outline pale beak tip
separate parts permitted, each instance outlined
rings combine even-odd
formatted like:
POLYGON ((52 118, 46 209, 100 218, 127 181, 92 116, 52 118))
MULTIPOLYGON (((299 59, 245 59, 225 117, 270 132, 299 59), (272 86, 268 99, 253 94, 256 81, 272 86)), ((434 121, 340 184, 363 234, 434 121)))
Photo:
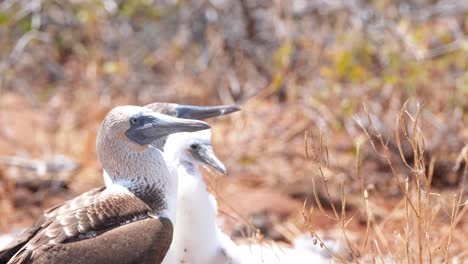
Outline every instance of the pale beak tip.
POLYGON ((212 128, 211 127, 208 123, 202 122, 200 126, 201 129, 204 130, 212 128))
POLYGON ((227 169, 223 166, 224 167, 220 167, 220 172, 225 175, 228 175, 228 173, 227 169))
POLYGON ((240 107, 236 105, 231 105, 233 106, 230 106, 224 109, 222 109, 222 115, 223 115, 239 111, 242 109, 240 107))

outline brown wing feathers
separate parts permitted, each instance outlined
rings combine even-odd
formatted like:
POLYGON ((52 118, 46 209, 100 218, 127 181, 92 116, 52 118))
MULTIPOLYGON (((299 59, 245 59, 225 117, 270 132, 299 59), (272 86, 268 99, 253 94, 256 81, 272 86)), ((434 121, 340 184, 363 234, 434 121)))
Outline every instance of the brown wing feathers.
POLYGON ((70 242, 74 242, 93 237, 108 230, 133 221, 147 218, 150 207, 129 192, 119 193, 109 193, 100 188, 83 194, 63 204, 47 210, 44 215, 34 226, 18 239, 16 243, 0 253, 0 263, 5 263, 8 258, 15 254, 13 263, 21 263, 29 258, 34 250, 46 246, 51 246, 70 242))
POLYGON ((21 234, 12 242, 5 248, 1 251, 0 252, 0 264, 6 264, 18 250, 26 244, 30 238, 34 236, 40 229, 40 224, 38 227, 36 224, 32 227, 26 230, 21 234))
POLYGON ((43 228, 49 225, 55 218, 58 215, 62 212, 74 207, 78 204, 82 204, 83 206, 83 201, 91 196, 103 191, 105 187, 100 188, 96 188, 87 192, 82 194, 74 199, 61 204, 59 204, 44 211, 43 215, 34 223, 34 225, 26 230, 15 239, 8 247, 3 249, 0 253, 0 264, 7 263, 10 258, 14 255, 31 239, 43 228))

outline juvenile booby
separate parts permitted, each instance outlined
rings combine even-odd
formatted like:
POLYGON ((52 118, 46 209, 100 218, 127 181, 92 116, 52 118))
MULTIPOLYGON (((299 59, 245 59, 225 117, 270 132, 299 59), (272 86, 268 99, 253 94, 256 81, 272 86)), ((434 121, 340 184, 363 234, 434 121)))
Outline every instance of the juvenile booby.
POLYGON ((149 145, 154 141, 169 134, 186 131, 191 132, 210 128, 205 122, 176 118, 156 113, 147 108, 132 106, 120 106, 110 111, 101 125, 97 139, 97 152, 103 167, 107 172, 113 183, 106 187, 96 188, 62 204, 46 210, 42 217, 7 248, 0 252, 0 263, 96 263, 161 263, 172 240, 173 227, 170 210, 175 210, 176 190, 160 150, 149 145))
POLYGON ((199 168, 200 165, 209 165, 225 175, 227 172, 225 166, 216 156, 211 145, 211 134, 210 129, 191 133, 176 133, 170 135, 164 148, 164 156, 171 173, 178 176, 178 187, 176 217, 177 221, 175 223, 173 241, 163 262, 165 264, 185 263, 228 264, 256 264, 263 263, 267 264, 304 263, 328 263, 329 260, 311 251, 295 248, 286 248, 272 243, 268 245, 250 244, 236 244, 224 233, 218 227, 216 223, 217 207, 216 199, 208 192, 199 168))
POLYGON ((238 263, 235 251, 236 247, 229 237, 220 231, 216 224, 217 205, 215 199, 207 190, 199 169, 199 165, 209 165, 225 175, 227 172, 225 166, 216 156, 211 145, 211 136, 210 129, 191 133, 176 133, 168 137, 164 150, 166 161, 171 171, 179 180, 177 200, 176 219, 172 244, 163 262, 168 264, 181 263, 195 263, 215 264, 238 263))

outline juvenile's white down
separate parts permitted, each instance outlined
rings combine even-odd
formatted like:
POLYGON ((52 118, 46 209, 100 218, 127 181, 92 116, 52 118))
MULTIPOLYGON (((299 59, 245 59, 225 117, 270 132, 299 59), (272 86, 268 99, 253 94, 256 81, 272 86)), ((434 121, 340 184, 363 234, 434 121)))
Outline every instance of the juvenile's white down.
POLYGON ((183 263, 198 264, 217 264, 236 263, 251 264, 266 263, 270 264, 289 263, 329 263, 327 259, 318 254, 304 249, 286 248, 275 244, 269 245, 247 244, 237 245, 216 226, 217 204, 215 199, 208 191, 198 166, 204 164, 198 157, 193 155, 194 151, 190 149, 194 143, 210 151, 217 160, 212 151, 210 129, 191 133, 179 133, 170 135, 164 149, 164 155, 171 174, 178 177, 178 187, 176 221, 174 228, 173 242, 163 262, 167 264, 183 263))
POLYGON ((164 154, 171 173, 179 178, 177 202, 176 223, 174 227, 174 232, 173 241, 169 250, 163 262, 168 264, 179 263, 208 263, 206 264, 240 263, 232 258, 238 255, 235 253, 236 247, 229 237, 222 233, 218 228, 216 224, 216 217, 217 207, 215 199, 207 190, 198 166, 203 163, 191 153, 190 146, 195 143, 202 147, 212 151, 210 139, 211 135, 210 130, 206 130, 202 133, 180 133, 174 134, 169 137, 164 149, 164 154))

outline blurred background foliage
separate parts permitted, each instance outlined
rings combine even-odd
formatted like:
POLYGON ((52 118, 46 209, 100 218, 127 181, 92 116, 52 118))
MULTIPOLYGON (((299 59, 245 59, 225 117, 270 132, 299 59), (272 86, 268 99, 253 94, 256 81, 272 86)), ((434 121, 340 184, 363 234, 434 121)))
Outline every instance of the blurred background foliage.
MULTIPOLYGON (((231 178, 212 177, 212 188, 219 189, 222 212, 241 211, 271 238, 289 241, 293 236, 289 222, 303 230, 303 218, 298 210, 305 199, 313 196, 311 179, 319 173, 304 157, 304 130, 310 130, 315 137, 322 135, 330 153, 326 175, 333 186, 331 202, 340 202, 340 181, 345 180, 349 209, 359 212, 360 187, 354 171, 358 146, 364 145, 360 156, 372 195, 382 198, 374 206, 391 210, 392 202, 402 197, 390 174, 390 168, 372 149, 352 117, 364 118, 363 104, 367 105, 375 126, 388 142, 401 178, 408 176, 395 142, 395 124, 404 102, 410 98, 409 111, 414 113, 417 102, 424 104, 420 119, 425 137, 425 159, 433 164, 433 185, 441 191, 456 189, 462 181, 464 160, 459 158, 468 140, 468 2, 452 0, 416 0, 406 1, 372 0, 285 0, 101 0, 2 0, 0 4, 0 96, 0 154, 4 156, 0 169, 2 211, 1 230, 10 230, 13 224, 20 226, 31 221, 42 208, 102 183, 99 164, 93 154, 97 127, 109 108, 119 104, 143 104, 158 101, 205 105, 237 103, 243 107, 243 113, 213 121, 215 150, 229 168, 231 178), (36 185, 23 188, 24 167, 44 177, 65 171, 67 176, 58 186, 72 189, 60 195, 50 194, 50 180, 45 191, 36 185), (38 162, 20 166, 13 157, 38 162), (245 202, 232 203, 239 195, 243 195, 245 202)), ((411 148, 403 148, 404 159, 413 159, 411 148)), ((328 228, 326 221, 318 219, 318 228, 328 228)))
POLYGON ((382 86, 398 86, 405 97, 418 96, 424 100, 434 72, 445 71, 439 80, 441 88, 450 90, 449 104, 466 108, 467 97, 466 84, 466 4, 455 1, 307 1, 303 0, 285 1, 266 0, 212 1, 121 1, 109 0, 101 1, 5 0, 0 5, 2 90, 23 90, 28 96, 37 97, 44 103, 55 92, 66 90, 73 95, 76 88, 90 89, 104 96, 124 94, 141 103, 154 100, 173 100, 177 90, 184 90, 181 100, 196 102, 205 100, 244 101, 261 92, 283 99, 305 100, 332 92, 349 98, 351 87, 358 85, 369 90, 370 95, 380 93, 382 86), (172 79, 189 79, 197 85, 190 89, 177 82, 172 79))

